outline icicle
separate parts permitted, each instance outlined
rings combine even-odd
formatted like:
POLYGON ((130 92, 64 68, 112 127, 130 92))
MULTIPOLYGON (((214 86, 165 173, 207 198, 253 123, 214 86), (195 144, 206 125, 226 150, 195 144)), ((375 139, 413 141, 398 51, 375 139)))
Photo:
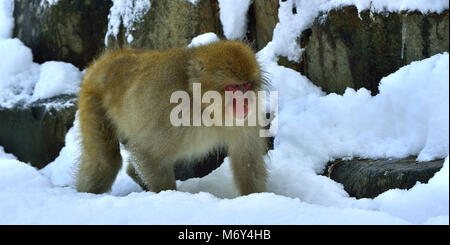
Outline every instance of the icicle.
POLYGON ((401 52, 401 57, 402 61, 404 57, 404 48, 406 36, 406 23, 405 25, 407 14, 404 14, 402 20, 402 35, 401 52))

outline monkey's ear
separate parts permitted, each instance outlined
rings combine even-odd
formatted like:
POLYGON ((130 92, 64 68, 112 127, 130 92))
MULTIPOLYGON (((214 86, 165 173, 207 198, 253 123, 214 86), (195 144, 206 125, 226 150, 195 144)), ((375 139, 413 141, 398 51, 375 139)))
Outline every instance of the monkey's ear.
POLYGON ((191 77, 195 77, 198 78, 205 70, 205 69, 204 65, 202 61, 196 58, 191 58, 193 59, 189 60, 188 68, 189 74, 191 77))

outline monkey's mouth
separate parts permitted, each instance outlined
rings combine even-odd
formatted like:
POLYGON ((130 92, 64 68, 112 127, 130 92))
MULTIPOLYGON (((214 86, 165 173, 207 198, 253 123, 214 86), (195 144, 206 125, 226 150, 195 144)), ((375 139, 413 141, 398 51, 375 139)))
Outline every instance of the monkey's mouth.
POLYGON ((249 100, 245 99, 243 104, 239 106, 236 99, 233 99, 233 109, 234 117, 237 119, 246 119, 248 114, 248 101, 249 100))
POLYGON ((248 82, 244 84, 230 84, 225 87, 225 91, 231 91, 235 97, 233 97, 233 113, 235 118, 243 120, 246 119, 249 111, 248 106, 248 98, 247 98, 243 95, 252 88, 252 82, 248 82), (243 99, 243 103, 237 103, 237 98, 242 99, 243 99), (236 95, 235 92, 241 92, 241 94, 236 95))

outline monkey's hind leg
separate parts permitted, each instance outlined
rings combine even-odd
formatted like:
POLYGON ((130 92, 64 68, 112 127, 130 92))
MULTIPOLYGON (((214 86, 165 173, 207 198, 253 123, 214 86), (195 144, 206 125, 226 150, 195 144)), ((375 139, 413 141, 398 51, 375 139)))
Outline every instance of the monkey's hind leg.
POLYGON ((166 190, 176 190, 176 185, 174 169, 172 164, 166 160, 162 159, 160 160, 150 157, 148 153, 139 153, 135 152, 133 155, 133 160, 129 166, 127 170, 128 174, 140 185, 142 186, 144 190, 158 193, 158 192, 166 190))
POLYGON ((132 164, 129 164, 127 167, 127 173, 136 183, 140 185, 140 186, 144 191, 148 191, 148 189, 147 187, 141 178, 136 171, 136 170, 132 164))
POLYGON ((248 195, 253 193, 266 192, 266 184, 267 172, 264 160, 262 154, 262 152, 256 153, 249 150, 245 151, 235 149, 230 152, 231 166, 233 173, 234 180, 241 195, 248 195))
POLYGON ((116 135, 115 130, 108 118, 104 110, 101 106, 100 99, 94 95, 88 95, 81 93, 79 103, 79 112, 82 142, 82 150, 81 163, 78 170, 76 186, 77 190, 81 192, 86 192, 99 194, 109 191, 122 165, 122 158, 120 154, 120 148, 118 139, 116 135))

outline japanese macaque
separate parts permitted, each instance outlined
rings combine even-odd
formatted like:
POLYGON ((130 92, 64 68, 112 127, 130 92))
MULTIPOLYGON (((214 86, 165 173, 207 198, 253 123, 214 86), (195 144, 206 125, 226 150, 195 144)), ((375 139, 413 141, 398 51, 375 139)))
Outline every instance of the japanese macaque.
MULTIPOLYGON (((170 102, 171 95, 177 91, 184 91, 191 96, 190 112, 194 111, 192 100, 194 84, 200 84, 202 93, 209 91, 218 91, 225 99, 225 92, 248 91, 259 91, 264 84, 262 73, 252 50, 244 43, 237 41, 220 41, 215 43, 192 48, 179 48, 166 51, 120 50, 108 52, 95 61, 88 69, 83 81, 79 97, 79 113, 82 141, 82 155, 77 177, 76 189, 81 192, 104 193, 110 189, 122 164, 119 142, 123 142, 132 155, 126 172, 146 190, 157 192, 177 189, 174 174, 174 163, 181 160, 191 161, 202 158, 219 148, 226 149, 230 157, 231 167, 236 185, 242 195, 266 191, 266 170, 263 156, 267 151, 267 139, 259 136, 260 125, 228 126, 174 126, 170 119, 171 111, 178 105, 170 102)), ((222 103, 224 114, 231 111, 235 119, 245 120, 252 108, 245 99, 243 109, 239 110, 233 99, 233 103, 222 103)), ((209 104, 201 103, 202 113, 209 104)))

